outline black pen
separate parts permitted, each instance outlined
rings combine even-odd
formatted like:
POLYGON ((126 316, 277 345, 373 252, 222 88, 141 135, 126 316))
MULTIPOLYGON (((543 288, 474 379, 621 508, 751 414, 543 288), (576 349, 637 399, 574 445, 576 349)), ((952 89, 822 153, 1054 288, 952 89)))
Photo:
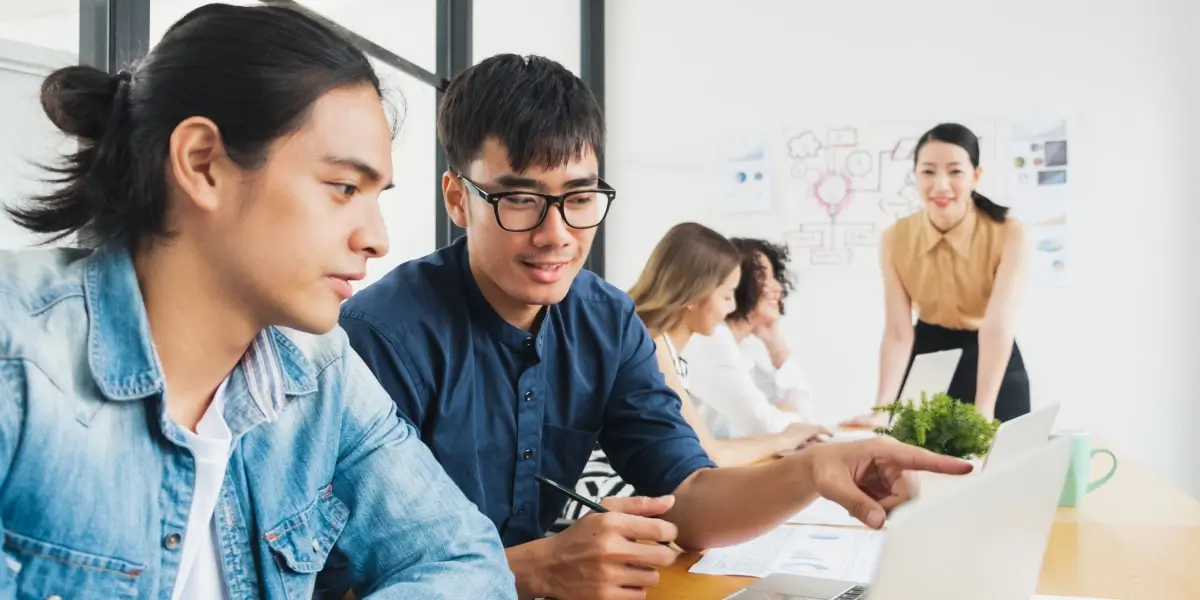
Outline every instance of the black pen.
MULTIPOLYGON (((599 513, 606 513, 610 511, 599 504, 554 481, 547 478, 540 474, 536 474, 536 479, 554 488, 583 505, 589 508, 591 511, 599 513)), ((660 541, 659 544, 666 546, 682 554, 684 550, 674 543, 667 541, 660 541)))

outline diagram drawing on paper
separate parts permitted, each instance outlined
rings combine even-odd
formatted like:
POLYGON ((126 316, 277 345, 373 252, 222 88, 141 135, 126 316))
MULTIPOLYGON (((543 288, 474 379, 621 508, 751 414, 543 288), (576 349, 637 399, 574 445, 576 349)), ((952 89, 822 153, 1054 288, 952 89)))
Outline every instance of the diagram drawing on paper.
POLYGON ((795 227, 785 234, 797 268, 876 267, 880 235, 899 219, 920 209, 920 199, 913 181, 913 160, 916 141, 924 130, 920 125, 886 127, 844 127, 800 129, 785 136, 790 170, 783 192, 795 227))

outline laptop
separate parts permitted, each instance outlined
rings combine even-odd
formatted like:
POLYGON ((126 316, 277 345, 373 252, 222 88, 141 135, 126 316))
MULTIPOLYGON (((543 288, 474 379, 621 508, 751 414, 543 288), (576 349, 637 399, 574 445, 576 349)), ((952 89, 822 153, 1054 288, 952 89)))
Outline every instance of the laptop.
POLYGON ((1067 473, 1071 441, 1066 437, 1055 439, 976 474, 969 475, 940 494, 914 500, 897 508, 890 519, 877 567, 870 582, 842 581, 774 573, 727 597, 727 600, 958 600, 1028 600, 1034 595, 1062 486, 1067 473))
POLYGON ((1059 404, 1055 403, 1051 405, 1025 414, 1002 423, 996 432, 982 466, 983 470, 1011 461, 1016 457, 1047 442, 1059 410, 1059 404))
MULTIPOLYGON (((919 403, 922 392, 928 397, 948 391, 962 355, 962 349, 950 349, 929 353, 919 354, 914 357, 898 398, 905 402, 911 400, 914 404, 919 403)), ((827 441, 836 442, 848 442, 878 436, 872 429, 837 430, 827 441)), ((776 455, 781 456, 793 451, 784 451, 776 455)))
POLYGON ((911 401, 915 403, 919 403, 922 392, 931 397, 936 394, 948 392, 951 382, 956 371, 963 352, 962 349, 951 349, 935 352, 915 355, 911 367, 905 380, 898 398, 903 402, 911 401))

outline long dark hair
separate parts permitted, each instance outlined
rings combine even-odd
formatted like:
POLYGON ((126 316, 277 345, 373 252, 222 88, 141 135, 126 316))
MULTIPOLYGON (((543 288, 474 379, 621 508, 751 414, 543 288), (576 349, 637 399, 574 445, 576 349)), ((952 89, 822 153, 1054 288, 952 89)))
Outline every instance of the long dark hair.
MULTIPOLYGON (((980 163, 980 154, 978 137, 968 128, 956 123, 942 123, 925 132, 918 140, 914 154, 914 168, 916 167, 919 151, 928 141, 937 141, 952 144, 963 148, 967 153, 973 167, 977 168, 980 163)), ((1005 222, 1009 208, 998 204, 985 196, 973 190, 971 196, 974 203, 984 213, 997 222, 1005 222)))
POLYGON ((278 6, 247 7, 211 3, 190 12, 170 28, 159 43, 137 66, 113 75, 88 66, 71 66, 52 72, 41 87, 41 105, 55 126, 80 142, 79 150, 64 157, 61 165, 45 167, 54 175, 55 190, 6 209, 18 225, 37 234, 49 234, 48 243, 78 232, 80 245, 95 247, 112 241, 132 247, 154 238, 168 236, 166 220, 169 139, 179 123, 193 116, 209 118, 218 126, 226 153, 245 170, 263 166, 271 143, 303 126, 313 104, 329 90, 352 85, 371 85, 382 96, 379 80, 365 55, 333 27, 302 10, 278 6))

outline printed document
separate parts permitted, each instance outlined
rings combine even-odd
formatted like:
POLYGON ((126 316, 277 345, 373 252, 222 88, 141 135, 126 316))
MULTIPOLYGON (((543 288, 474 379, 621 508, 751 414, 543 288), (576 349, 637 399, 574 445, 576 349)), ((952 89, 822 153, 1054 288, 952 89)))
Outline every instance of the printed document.
POLYGON ((689 571, 702 574, 762 577, 772 573, 783 573, 852 581, 870 581, 877 563, 885 533, 876 530, 802 525, 784 525, 752 540, 738 545, 709 550, 689 571))

